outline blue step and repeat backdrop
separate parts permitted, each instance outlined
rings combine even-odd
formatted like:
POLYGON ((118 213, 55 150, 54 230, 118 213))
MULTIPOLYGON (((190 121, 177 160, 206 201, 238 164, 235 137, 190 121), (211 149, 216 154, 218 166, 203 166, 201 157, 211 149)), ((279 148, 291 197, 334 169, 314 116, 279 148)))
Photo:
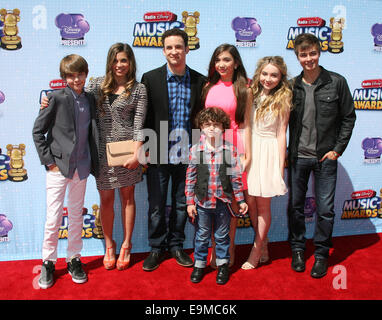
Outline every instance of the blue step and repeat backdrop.
MULTIPOLYGON (((321 65, 345 76, 353 95, 357 118, 352 138, 344 155, 339 159, 338 186, 335 203, 336 214, 334 236, 374 233, 382 231, 382 210, 381 205, 382 179, 380 158, 382 151, 382 75, 381 71, 382 51, 382 2, 370 0, 317 1, 281 0, 277 1, 259 0, 224 1, 182 0, 105 0, 101 1, 83 0, 50 1, 26 0, 8 0, 0 4, 0 183, 0 260, 40 259, 45 217, 45 169, 40 164, 32 139, 31 133, 34 120, 38 113, 40 97, 48 90, 58 89, 64 85, 59 78, 59 61, 67 54, 78 53, 88 61, 90 69, 89 77, 104 75, 108 48, 115 42, 125 42, 133 46, 138 66, 137 78, 140 79, 142 74, 165 63, 161 47, 161 35, 167 28, 184 28, 189 35, 191 49, 187 57, 187 64, 205 75, 212 52, 221 43, 237 44, 248 74, 252 78, 258 58, 268 55, 282 55, 288 65, 290 77, 300 74, 301 68, 293 51, 293 41, 300 32, 314 33, 322 43, 321 65)), ((83 256, 102 255, 104 248, 99 220, 99 199, 93 176, 88 181, 84 212, 83 234, 84 242, 83 256)), ((137 216, 133 239, 133 252, 149 251, 147 236, 147 194, 145 180, 136 187, 137 216)), ((272 199, 272 224, 269 236, 271 241, 283 241, 287 240, 286 196, 272 199)), ((248 216, 238 220, 237 244, 252 243, 254 234, 248 216)), ((310 182, 306 207, 307 236, 312 237, 315 217, 315 201, 310 182)), ((66 251, 67 219, 65 207, 60 233, 59 256, 64 258, 66 251)), ((120 245, 122 237, 118 196, 116 203, 115 238, 120 245)), ((185 248, 192 248, 194 228, 187 222, 185 248)))

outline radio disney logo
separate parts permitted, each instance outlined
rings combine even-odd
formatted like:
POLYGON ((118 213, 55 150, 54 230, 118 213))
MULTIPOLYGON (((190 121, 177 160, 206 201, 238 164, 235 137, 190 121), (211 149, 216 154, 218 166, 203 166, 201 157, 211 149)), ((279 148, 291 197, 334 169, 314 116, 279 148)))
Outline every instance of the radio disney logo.
POLYGON ((62 89, 66 87, 67 85, 66 81, 62 79, 60 79, 50 80, 49 85, 50 89, 42 90, 41 90, 39 98, 39 104, 41 104, 42 98, 43 96, 47 96, 48 94, 54 90, 62 89))
POLYGON ((89 24, 84 18, 83 14, 66 14, 62 13, 57 16, 55 20, 55 24, 60 30, 60 34, 62 39, 61 44, 67 46, 78 46, 85 45, 84 35, 90 30, 89 24))
POLYGON ((380 191, 380 196, 376 196, 376 192, 371 189, 367 189, 369 190, 356 191, 351 194, 351 199, 344 201, 342 212, 341 219, 360 219, 377 218, 382 218, 381 200, 381 196, 382 188, 380 191))
POLYGON ((309 33, 315 35, 319 39, 321 47, 321 51, 324 52, 328 51, 334 54, 343 52, 344 43, 342 41, 342 31, 344 27, 345 19, 343 18, 330 18, 329 26, 326 26, 326 21, 319 17, 302 17, 297 20, 297 26, 293 26, 289 28, 287 36, 287 44, 286 49, 290 50, 294 50, 294 41, 296 37, 300 34, 305 33, 309 33))
POLYGON ((231 27, 235 32, 236 42, 236 47, 255 47, 256 43, 256 38, 260 35, 262 30, 256 19, 256 18, 241 17, 237 17, 232 20, 231 27))
POLYGON ((361 86, 363 88, 356 88, 353 93, 354 106, 356 110, 382 110, 382 79, 371 79, 362 81, 361 86))
POLYGON ((175 28, 183 28, 184 24, 177 20, 177 15, 173 13, 168 11, 162 12, 149 12, 144 14, 143 18, 145 22, 136 22, 134 26, 133 36, 134 38, 133 43, 133 47, 163 47, 162 38, 163 33, 167 30, 175 28))
POLYGON ((374 163, 380 163, 380 159, 382 152, 382 139, 378 137, 376 138, 365 138, 362 142, 362 148, 364 151, 364 162, 373 164, 374 163))

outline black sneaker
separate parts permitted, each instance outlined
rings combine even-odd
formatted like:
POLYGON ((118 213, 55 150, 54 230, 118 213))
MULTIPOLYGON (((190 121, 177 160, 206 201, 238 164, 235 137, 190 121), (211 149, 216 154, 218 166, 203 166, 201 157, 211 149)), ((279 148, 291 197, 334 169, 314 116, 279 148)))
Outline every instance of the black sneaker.
POLYGON ((54 275, 55 267, 53 262, 51 261, 44 261, 42 265, 40 277, 38 281, 39 288, 46 289, 52 286, 54 282, 54 275))
POLYGON ((68 271, 72 277, 73 282, 81 284, 81 283, 85 283, 87 280, 87 276, 82 267, 82 264, 79 258, 77 257, 75 257, 69 262, 67 264, 68 271))

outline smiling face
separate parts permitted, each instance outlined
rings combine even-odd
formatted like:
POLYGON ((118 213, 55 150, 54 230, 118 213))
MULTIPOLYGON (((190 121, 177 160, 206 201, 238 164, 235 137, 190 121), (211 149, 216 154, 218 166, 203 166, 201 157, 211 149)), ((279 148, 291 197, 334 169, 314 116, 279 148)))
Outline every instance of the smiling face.
POLYGON ((215 69, 219 74, 222 80, 225 81, 232 81, 234 71, 237 66, 232 55, 227 51, 224 51, 218 55, 215 60, 215 69))
POLYGON ((118 53, 117 53, 113 62, 112 68, 114 77, 119 78, 125 78, 128 73, 130 64, 126 53, 124 52, 120 52, 118 53))
POLYGON ((182 37, 177 35, 172 35, 174 36, 169 36, 165 38, 163 46, 163 53, 167 61, 169 68, 173 71, 184 68, 186 64, 186 55, 189 51, 189 47, 185 47, 184 41, 182 37))
POLYGON ((263 93, 267 94, 278 85, 280 81, 282 76, 280 71, 277 67, 272 64, 268 63, 269 64, 265 65, 260 74, 260 77, 259 81, 263 88, 263 93))
POLYGON ((87 74, 84 72, 75 72, 73 73, 69 73, 67 74, 65 79, 67 83, 68 86, 78 94, 81 94, 86 81, 87 74))
POLYGON ((297 58, 305 73, 306 72, 311 72, 315 71, 319 68, 319 64, 320 50, 316 46, 312 46, 302 50, 304 49, 298 49, 297 58))

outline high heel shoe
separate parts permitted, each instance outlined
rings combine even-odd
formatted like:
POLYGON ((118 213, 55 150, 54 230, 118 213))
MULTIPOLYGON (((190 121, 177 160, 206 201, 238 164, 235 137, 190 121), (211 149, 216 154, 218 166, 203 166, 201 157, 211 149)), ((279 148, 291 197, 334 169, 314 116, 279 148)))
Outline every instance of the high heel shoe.
POLYGON ((251 250, 250 254, 247 260, 241 267, 241 269, 245 270, 249 270, 254 269, 256 268, 259 262, 261 253, 261 250, 258 250, 258 249, 255 244, 254 245, 251 250), (252 255, 254 257, 251 259, 252 255))
POLYGON ((113 245, 111 247, 107 247, 106 250, 106 252, 103 260, 103 264, 106 270, 110 270, 115 268, 116 264, 116 260, 115 253, 116 245, 115 241, 113 241, 113 245))
POLYGON ((127 247, 122 246, 120 251, 119 258, 118 258, 116 266, 117 266, 117 269, 121 271, 126 269, 129 265, 130 261, 130 253, 132 246, 130 245, 131 246, 127 247), (126 254, 127 252, 127 260, 123 260, 126 254))
POLYGON ((261 252, 260 263, 265 263, 269 260, 268 243, 268 237, 266 237, 266 238, 263 242, 262 249, 261 247, 261 252))

